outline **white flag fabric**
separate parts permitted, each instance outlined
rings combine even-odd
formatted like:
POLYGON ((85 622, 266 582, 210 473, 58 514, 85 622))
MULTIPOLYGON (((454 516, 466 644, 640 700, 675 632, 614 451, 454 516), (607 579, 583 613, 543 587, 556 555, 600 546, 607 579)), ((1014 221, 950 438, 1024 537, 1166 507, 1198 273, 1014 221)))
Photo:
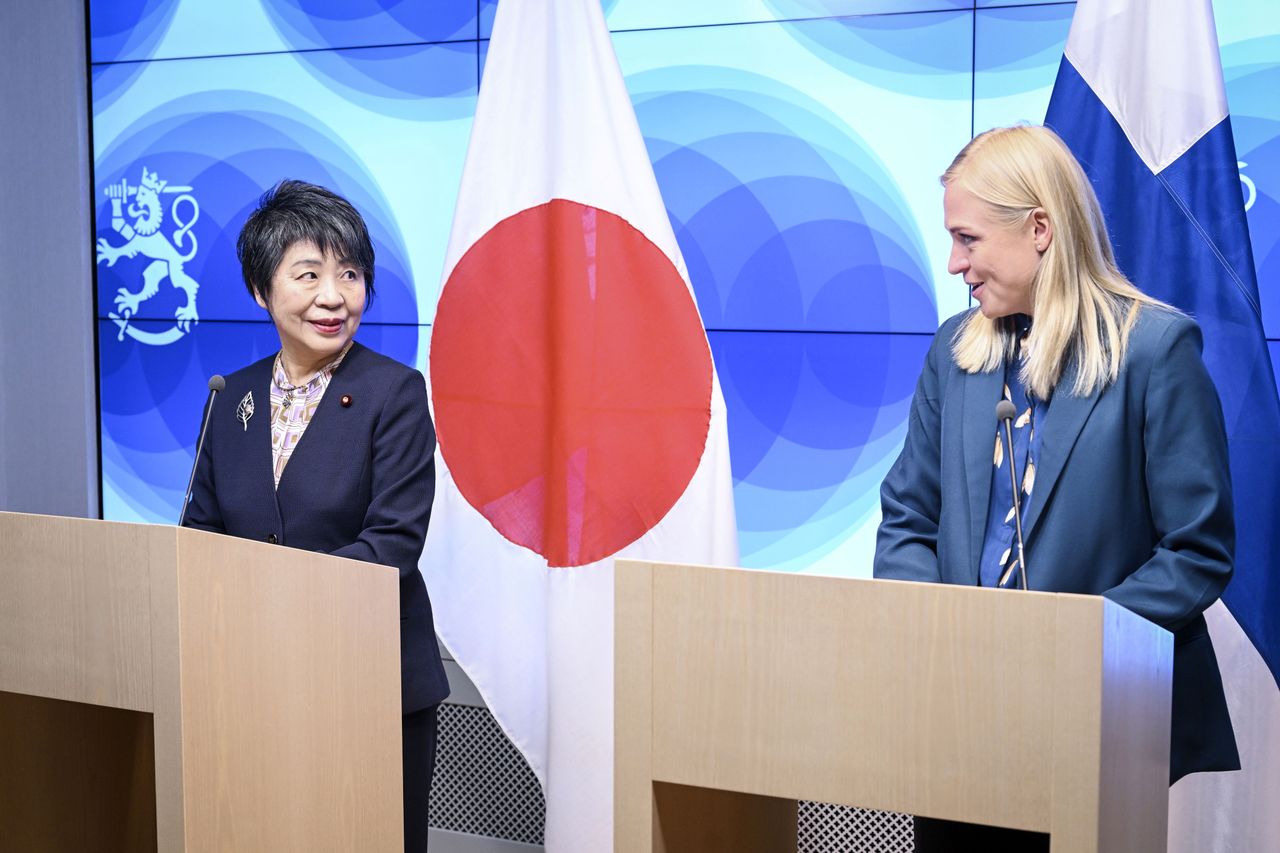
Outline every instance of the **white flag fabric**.
POLYGON ((547 795, 546 849, 552 853, 598 853, 612 848, 613 557, 737 565, 737 546, 724 402, 692 290, 597 0, 504 1, 498 6, 460 190, 428 357, 432 405, 439 438, 437 498, 421 565, 434 605, 440 639, 478 687, 500 725, 528 760, 547 795))

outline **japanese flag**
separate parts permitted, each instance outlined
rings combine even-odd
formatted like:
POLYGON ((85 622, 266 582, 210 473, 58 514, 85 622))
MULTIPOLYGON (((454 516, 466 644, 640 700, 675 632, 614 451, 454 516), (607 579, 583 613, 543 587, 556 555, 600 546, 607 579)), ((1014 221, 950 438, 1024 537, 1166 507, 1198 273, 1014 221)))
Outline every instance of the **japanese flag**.
POLYGON ((437 497, 421 567, 435 606, 437 632, 541 781, 547 801, 546 848, 551 853, 612 849, 613 557, 736 565, 737 550, 724 404, 705 331, 597 0, 504 1, 498 7, 460 190, 429 352, 429 381, 439 442, 437 497))

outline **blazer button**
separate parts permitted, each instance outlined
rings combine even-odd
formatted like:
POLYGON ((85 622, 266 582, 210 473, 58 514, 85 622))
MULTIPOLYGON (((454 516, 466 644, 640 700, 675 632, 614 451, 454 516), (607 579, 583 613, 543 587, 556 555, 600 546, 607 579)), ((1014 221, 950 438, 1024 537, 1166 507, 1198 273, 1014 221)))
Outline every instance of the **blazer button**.
POLYGON ((275 533, 271 533, 266 536, 265 541, 270 544, 278 544, 278 539, 275 533))

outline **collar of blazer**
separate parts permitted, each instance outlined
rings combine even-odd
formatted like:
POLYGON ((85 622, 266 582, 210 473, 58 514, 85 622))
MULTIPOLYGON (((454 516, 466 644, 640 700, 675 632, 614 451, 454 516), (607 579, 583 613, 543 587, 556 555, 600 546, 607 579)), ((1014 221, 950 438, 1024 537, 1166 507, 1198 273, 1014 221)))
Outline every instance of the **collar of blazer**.
MULTIPOLYGON (((1003 370, 979 374, 960 373, 963 385, 961 417, 965 475, 969 502, 971 531, 969 565, 972 569, 975 584, 989 507, 992 472, 991 456, 996 432, 995 406, 1002 396, 1003 370)), ((1101 394, 1100 390, 1081 398, 1062 390, 1054 395, 1047 418, 1042 426, 1040 459, 1036 472, 1034 495, 1023 516, 1024 538, 1029 542, 1037 523, 1050 500, 1058 480, 1086 422, 1101 394)), ((1076 366, 1069 364, 1058 384, 1058 389, 1069 389, 1075 382, 1076 366)))

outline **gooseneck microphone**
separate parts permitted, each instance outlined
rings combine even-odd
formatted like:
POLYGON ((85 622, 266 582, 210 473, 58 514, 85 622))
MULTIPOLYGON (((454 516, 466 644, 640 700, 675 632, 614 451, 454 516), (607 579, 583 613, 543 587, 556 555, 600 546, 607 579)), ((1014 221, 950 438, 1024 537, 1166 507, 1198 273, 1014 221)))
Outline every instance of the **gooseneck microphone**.
MULTIPOLYGON (((1023 537, 1020 495, 1020 487, 1017 475, 1013 450, 1012 431, 1012 423, 1017 414, 1015 406, 1009 400, 1001 399, 997 405, 995 412, 998 420, 1004 428, 1007 456, 1010 463, 1009 468, 1012 488, 1017 548, 1018 552, 1017 567, 1019 571, 1021 589, 1027 590, 1027 578, 1023 537)), ((998 586, 1002 588, 1013 568, 1011 565, 998 581, 998 586)))
POLYGON ((178 527, 183 525, 193 490, 195 473, 199 462, 203 443, 217 393, 225 389, 226 382, 223 376, 215 374, 208 380, 209 396, 205 416, 200 431, 193 465, 184 497, 178 527))

